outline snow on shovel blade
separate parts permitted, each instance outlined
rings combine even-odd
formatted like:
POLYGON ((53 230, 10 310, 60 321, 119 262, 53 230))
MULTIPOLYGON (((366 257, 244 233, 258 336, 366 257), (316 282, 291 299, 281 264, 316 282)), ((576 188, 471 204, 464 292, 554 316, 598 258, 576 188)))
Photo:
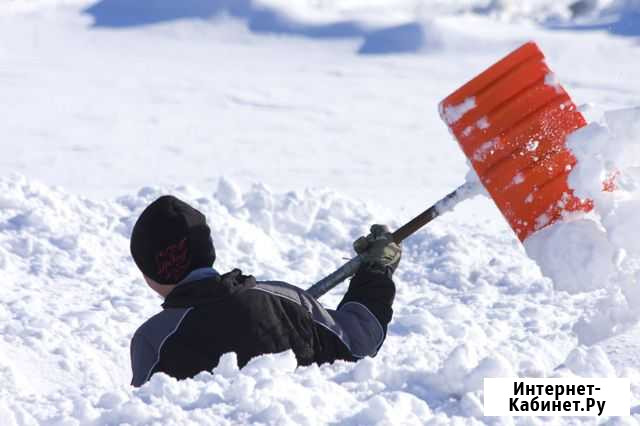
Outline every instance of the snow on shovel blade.
POLYGON ((567 177, 577 160, 565 145, 566 135, 587 124, 567 93, 556 81, 554 75, 545 63, 544 56, 536 44, 530 42, 520 47, 461 87, 440 103, 440 115, 452 132, 485 187, 518 237, 522 242, 534 232, 561 219, 565 213, 592 210, 592 201, 579 199, 568 186, 567 177))

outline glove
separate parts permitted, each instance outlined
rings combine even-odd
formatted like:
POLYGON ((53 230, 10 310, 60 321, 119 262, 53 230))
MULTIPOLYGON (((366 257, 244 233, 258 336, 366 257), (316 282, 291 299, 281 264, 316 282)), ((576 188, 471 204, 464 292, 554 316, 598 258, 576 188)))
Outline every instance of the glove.
POLYGON ((361 255, 363 260, 362 267, 373 272, 385 273, 389 270, 392 274, 398 266, 401 256, 402 249, 398 244, 393 241, 393 238, 387 226, 375 224, 371 226, 369 235, 360 237, 353 243, 353 247, 356 252, 361 255))

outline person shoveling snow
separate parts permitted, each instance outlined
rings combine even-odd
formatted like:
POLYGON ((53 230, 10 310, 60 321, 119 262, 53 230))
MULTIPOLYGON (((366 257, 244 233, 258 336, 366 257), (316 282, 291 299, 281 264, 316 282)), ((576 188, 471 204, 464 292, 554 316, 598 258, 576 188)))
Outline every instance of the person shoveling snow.
MULTIPOLYGON (((534 242, 544 233, 563 225, 565 230, 572 228, 571 219, 595 211, 601 209, 598 198, 570 186, 569 178, 579 161, 566 144, 566 137, 588 124, 545 62, 544 56, 535 43, 529 42, 515 50, 447 97, 440 105, 441 115, 473 167, 477 179, 467 182, 391 234, 386 227, 374 225, 369 236, 353 243, 359 255, 305 291, 281 282, 258 282, 236 270, 221 276, 212 267, 215 254, 204 216, 184 203, 172 197, 161 197, 144 211, 134 228, 131 245, 133 257, 151 287, 165 298, 164 311, 144 324, 134 337, 132 344, 133 385, 141 385, 155 372, 161 371, 178 378, 185 378, 215 367, 223 352, 236 352, 241 368, 255 355, 293 349, 299 365, 356 359, 376 354, 385 337, 395 290, 391 276, 400 259, 400 243, 432 220, 451 209, 460 202, 486 190, 530 255, 545 272, 549 263, 536 254, 534 242), (355 276, 337 311, 326 310, 315 300, 350 276, 355 276)), ((586 289, 582 282, 569 273, 574 288, 586 289)), ((576 264, 587 264, 582 253, 589 250, 580 251, 576 264)), ((581 228, 574 233, 584 236, 581 228)))
POLYGON ((299 365, 330 363, 336 360, 354 361, 367 356, 375 356, 386 337, 387 326, 391 319, 395 287, 392 276, 401 258, 401 247, 394 242, 386 226, 372 225, 370 235, 355 240, 354 249, 362 256, 363 261, 336 311, 326 309, 304 290, 283 282, 260 282, 236 269, 221 275, 213 267, 215 251, 206 219, 199 211, 173 196, 162 196, 147 207, 138 218, 131 236, 131 254, 149 287, 164 298, 163 310, 148 320, 135 332, 131 343, 132 385, 141 386, 155 373, 161 372, 178 379, 188 378, 216 367, 222 354, 235 351, 240 368, 252 358, 262 354, 293 350, 299 365))

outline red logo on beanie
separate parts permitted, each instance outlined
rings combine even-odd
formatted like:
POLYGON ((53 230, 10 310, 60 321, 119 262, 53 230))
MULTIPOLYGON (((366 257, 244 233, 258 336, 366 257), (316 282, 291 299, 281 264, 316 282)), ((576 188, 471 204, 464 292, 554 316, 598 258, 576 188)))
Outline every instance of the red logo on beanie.
POLYGON ((157 254, 156 258, 157 270, 157 274, 164 280, 171 282, 178 282, 183 276, 190 264, 190 259, 188 255, 188 250, 187 239, 185 238, 177 243, 169 246, 157 254))

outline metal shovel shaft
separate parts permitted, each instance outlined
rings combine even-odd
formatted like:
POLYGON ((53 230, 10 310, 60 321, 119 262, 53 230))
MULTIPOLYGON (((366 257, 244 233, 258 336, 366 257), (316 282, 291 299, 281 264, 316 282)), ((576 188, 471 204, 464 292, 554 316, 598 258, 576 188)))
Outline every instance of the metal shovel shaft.
MULTIPOLYGON (((473 196, 479 193, 481 189, 481 185, 474 182, 469 184, 469 182, 462 185, 454 191, 450 193, 423 212, 402 226, 393 233, 393 239, 398 244, 438 216, 452 209, 460 202, 473 196)), ((307 292, 317 299, 329 291, 343 281, 356 273, 361 263, 361 256, 359 255, 349 261, 341 267, 318 282, 309 288, 307 292)))

